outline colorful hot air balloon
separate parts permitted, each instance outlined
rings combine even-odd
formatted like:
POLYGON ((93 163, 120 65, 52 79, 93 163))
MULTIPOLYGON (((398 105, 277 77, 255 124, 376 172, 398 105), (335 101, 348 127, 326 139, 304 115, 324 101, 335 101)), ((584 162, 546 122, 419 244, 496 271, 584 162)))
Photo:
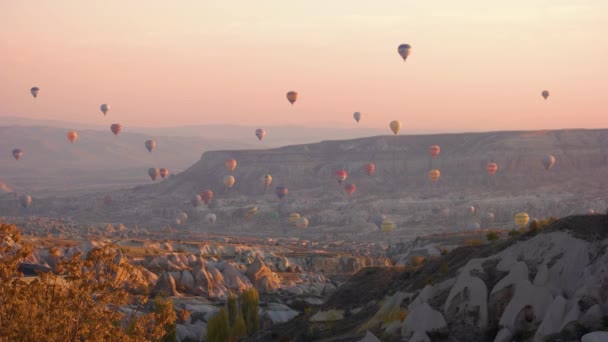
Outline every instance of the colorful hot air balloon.
POLYGON ((394 230, 395 228, 395 223, 388 219, 384 219, 381 224, 380 229, 384 232, 390 232, 394 230))
POLYGON ((401 122, 397 120, 394 120, 390 122, 389 126, 391 130, 395 135, 398 134, 399 131, 401 127, 401 122))
POLYGON ((263 176, 262 175, 261 180, 262 184, 267 188, 272 182, 272 176, 269 174, 267 174, 263 176))
POLYGON ((146 140, 145 143, 145 148, 150 152, 152 152, 156 147, 156 141, 154 140, 146 140))
POLYGON ((217 216, 215 214, 211 213, 205 216, 205 221, 209 224, 214 224, 216 222, 217 216))
POLYGON ((403 59, 405 61, 411 53, 412 48, 411 47, 409 44, 402 44, 398 46, 398 52, 399 54, 403 59))
POLYGON ((296 222, 296 226, 301 229, 305 229, 308 227, 309 223, 308 219, 304 217, 300 217, 296 222))
POLYGON ((78 137, 78 135, 75 131, 71 131, 67 133, 67 139, 72 143, 76 141, 78 137))
POLYGON ((24 209, 25 208, 26 208, 31 204, 32 200, 31 196, 26 194, 22 194, 20 198, 20 203, 24 209))
POLYGON ((358 124, 361 118, 361 113, 359 112, 354 112, 353 117, 358 124))
POLYGON ((288 219, 291 224, 295 224, 296 223, 299 218, 300 220, 301 215, 298 213, 291 213, 288 218, 288 219))
POLYGON ((108 105, 104 103, 100 107, 101 112, 105 115, 103 116, 107 115, 107 113, 110 109, 109 105, 108 105))
POLYGON ((356 187, 355 184, 349 183, 344 186, 345 192, 346 192, 348 196, 352 196, 352 194, 356 191, 356 187))
POLYGON ((429 151, 432 157, 435 158, 439 155, 441 150, 439 145, 433 145, 429 147, 429 151))
POLYGON ((211 190, 207 189, 202 191, 201 191, 200 195, 204 203, 208 206, 211 201, 213 197, 213 193, 211 190))
POLYGON ((515 224, 521 229, 525 227, 528 224, 529 220, 530 219, 528 214, 524 212, 519 212, 521 213, 516 214, 514 218, 515 224))
POLYGON ((164 178, 169 175, 169 170, 166 168, 160 168, 159 171, 159 175, 163 178, 164 178))
POLYGON ((14 149, 12 152, 13 157, 17 160, 19 160, 21 157, 23 153, 22 154, 22 150, 18 149, 14 149))
POLYGON ((225 187, 229 189, 232 188, 235 183, 235 178, 231 175, 226 175, 225 177, 224 175, 222 182, 225 187))
POLYGON ((30 90, 31 93, 34 98, 37 98, 38 95, 40 91, 41 90, 37 87, 32 87, 30 90))
POLYGON ((347 178, 347 172, 344 170, 339 170, 335 172, 334 175, 338 183, 339 184, 341 185, 343 181, 347 178))
POLYGON ((280 200, 281 200, 286 196, 288 195, 288 188, 282 185, 280 185, 275 188, 275 193, 280 200))
POLYGON ((387 219, 385 215, 381 214, 377 214, 372 218, 372 222, 379 228, 377 229, 381 229, 382 222, 387 219))
POLYGON ((487 164, 486 169, 487 173, 492 176, 496 174, 498 170, 498 166, 496 163, 492 162, 491 162, 487 164))
POLYGON ((263 129, 261 128, 257 128, 255 132, 256 137, 261 141, 264 137, 266 135, 266 131, 263 129))
POLYGON ((160 173, 158 168, 149 168, 148 170, 148 174, 152 180, 153 181, 155 181, 157 177, 158 177, 160 173))
POLYGON ((190 201, 193 207, 197 207, 201 205, 202 201, 202 196, 198 194, 197 194, 193 196, 190 201))
POLYGON ((234 171, 237 166, 237 161, 234 159, 227 159, 225 162, 225 166, 227 170, 231 173, 234 171))
POLYGON ((294 91, 289 91, 286 96, 289 102, 293 105, 296 101, 298 97, 298 93, 294 91))
POLYGON ((364 165, 364 170, 367 175, 370 176, 375 172, 375 165, 372 163, 368 163, 364 165))
POLYGON ((428 171, 428 178, 433 182, 437 182, 439 179, 441 174, 439 170, 435 169, 428 171))
POLYGON ((552 155, 548 155, 542 158, 542 164, 546 171, 550 171, 553 167, 555 164, 556 160, 554 156, 552 155))
POLYGON ((121 132, 122 128, 122 125, 120 124, 112 124, 111 127, 111 131, 116 135, 117 135, 121 132))
POLYGON ((543 90, 541 94, 544 99, 547 100, 550 95, 550 92, 547 90, 543 90))

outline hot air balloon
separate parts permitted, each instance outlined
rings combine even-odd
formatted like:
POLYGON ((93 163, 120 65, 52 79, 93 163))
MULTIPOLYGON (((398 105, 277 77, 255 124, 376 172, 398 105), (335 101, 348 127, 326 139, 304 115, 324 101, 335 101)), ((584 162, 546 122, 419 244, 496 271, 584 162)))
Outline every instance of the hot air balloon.
POLYGON ((208 206, 211 201, 213 197, 213 193, 211 190, 207 189, 202 191, 201 191, 200 195, 204 203, 208 206))
POLYGON ((41 90, 37 87, 32 87, 30 90, 31 93, 34 98, 37 98, 38 95, 40 91, 41 90))
POLYGON ((345 192, 346 192, 348 196, 350 196, 356 191, 356 187, 355 184, 349 183, 344 186, 345 192))
POLYGON ((249 206, 251 207, 247 207, 245 213, 245 218, 248 220, 252 219, 257 213, 258 211, 258 207, 256 206, 249 206))
POLYGON ((103 199, 103 202, 105 206, 109 206, 111 205, 113 201, 112 198, 109 194, 106 194, 103 199))
POLYGON ((394 230, 395 228, 395 223, 388 219, 384 219, 381 224, 380 229, 384 232, 390 232, 394 230))
POLYGON ((108 105, 104 103, 100 107, 101 112, 105 115, 103 116, 107 115, 107 113, 110 109, 109 105, 108 105))
POLYGON ((261 180, 262 184, 266 187, 268 187, 272 182, 272 176, 269 174, 267 174, 263 176, 262 175, 261 180))
POLYGON ((155 181, 158 176, 159 176, 160 172, 158 168, 149 168, 148 170, 148 174, 153 181, 155 181))
POLYGON ((495 217, 494 213, 490 212, 488 212, 484 215, 484 219, 489 222, 491 223, 492 222, 495 220, 495 217))
POLYGON ((358 124, 361 118, 361 113, 359 112, 354 112, 353 117, 358 124))
POLYGON ((223 181, 222 181, 225 187, 229 189, 232 188, 235 183, 235 178, 231 175, 227 175, 223 177, 223 181))
POLYGON ((467 213, 472 216, 473 215, 475 214, 475 208, 474 206, 470 206, 466 208, 467 213))
POLYGON ((76 141, 78 137, 78 135, 75 131, 71 131, 67 133, 67 139, 72 143, 76 141))
POLYGON ((286 196, 288 195, 288 188, 282 185, 280 185, 275 188, 275 192, 278 198, 281 200, 286 196))
POLYGON ((524 212, 519 212, 521 213, 516 214, 514 220, 516 225, 521 229, 525 227, 528 224, 529 220, 530 219, 528 214, 524 212))
POLYGON ((26 194, 22 194, 20 198, 20 203, 24 209, 25 208, 26 208, 31 204, 32 200, 31 196, 26 194))
POLYGON ((343 181, 347 178, 347 172, 344 170, 339 170, 335 172, 334 175, 338 183, 339 184, 341 185, 343 181))
POLYGON ((201 205, 202 201, 202 199, 201 195, 197 194, 193 196, 190 201, 193 207, 197 207, 201 205))
POLYGON ((227 170, 231 173, 234 171, 237 165, 237 161, 234 159, 227 159, 225 162, 225 166, 227 170))
POLYGON ((291 213, 288 218, 288 219, 291 224, 295 224, 296 223, 299 218, 300 220, 301 215, 298 213, 291 213))
POLYGON ((552 155, 546 155, 542 160, 542 164, 546 171, 550 171, 553 167, 555 164, 556 160, 554 156, 552 155))
POLYGON ((21 157, 23 153, 22 154, 22 150, 18 149, 14 149, 12 152, 13 157, 17 160, 19 160, 21 157))
POLYGON ((183 223, 185 223, 188 219, 188 215, 184 212, 180 212, 177 216, 178 219, 183 223))
POLYGON ((595 214, 595 210, 591 208, 590 208, 586 210, 586 214, 591 215, 595 214))
POLYGON ((428 171, 428 178, 433 182, 437 182, 439 179, 441 174, 439 170, 435 169, 428 171))
POLYGON ((308 219, 304 217, 300 217, 296 222, 296 226, 301 229, 305 229, 308 227, 309 223, 308 219))
POLYGON ((145 143, 145 148, 150 152, 152 152, 156 147, 156 141, 154 140, 146 140, 145 143))
POLYGON ((429 147, 429 151, 432 157, 435 158, 440 154, 440 146, 438 145, 433 145, 429 147))
POLYGON ((390 122, 389 126, 391 130, 395 135, 398 134, 399 131, 401 127, 401 122, 397 120, 394 120, 390 122))
POLYGON ((263 129, 261 128, 257 128, 255 132, 256 137, 261 141, 264 137, 266 135, 266 131, 263 129))
POLYGON ((289 91, 286 96, 289 102, 293 105, 296 101, 298 97, 298 93, 294 91, 289 91))
POLYGON ((379 228, 377 229, 381 229, 382 222, 385 220, 386 220, 386 216, 382 214, 377 214, 372 218, 372 222, 379 228))
POLYGON ((403 59, 405 61, 411 53, 412 48, 411 47, 409 44, 402 44, 398 46, 398 52, 399 54, 403 59))
POLYGON ((160 168, 159 171, 160 176, 163 178, 164 178, 169 175, 169 170, 166 168, 160 168))
POLYGON ((481 226, 479 223, 475 222, 470 222, 467 226, 468 230, 478 230, 482 227, 481 226))
POLYGON ((175 218, 174 220, 174 224, 176 225, 180 225, 182 223, 180 219, 179 218, 175 218))
POLYGON ((111 131, 116 135, 117 135, 121 132, 122 128, 122 125, 120 124, 112 124, 111 127, 111 131))
POLYGON ((498 166, 496 163, 492 162, 487 164, 486 169, 487 173, 492 176, 496 174, 498 170, 498 166))
POLYGON ((541 94, 544 99, 547 100, 550 95, 550 92, 547 90, 543 90, 541 94))
POLYGON ((372 163, 368 163, 364 165, 364 170, 367 175, 370 176, 375 172, 375 165, 372 163))
POLYGON ((216 222, 217 216, 215 214, 211 213, 205 216, 205 221, 209 224, 214 224, 216 222))

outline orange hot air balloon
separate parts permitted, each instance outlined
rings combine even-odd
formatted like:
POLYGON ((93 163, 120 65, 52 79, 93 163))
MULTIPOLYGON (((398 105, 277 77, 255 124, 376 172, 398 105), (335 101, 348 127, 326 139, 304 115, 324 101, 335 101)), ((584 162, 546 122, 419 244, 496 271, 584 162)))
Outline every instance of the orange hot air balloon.
POLYGON ((116 135, 117 135, 121 132, 122 128, 122 125, 120 124, 112 124, 111 127, 111 131, 116 135))
POLYGON ((294 91, 289 91, 286 96, 288 100, 292 105, 296 102, 298 97, 298 93, 294 91))
POLYGON ((166 168, 161 168, 160 170, 159 168, 159 173, 162 178, 164 178, 169 175, 169 170, 166 168))
POLYGON ((435 158, 440 154, 440 146, 436 145, 433 145, 429 147, 429 151, 432 157, 435 158))
POLYGON ((71 131, 67 133, 67 139, 72 143, 76 141, 78 137, 78 135, 75 131, 71 131))
POLYGON ((486 169, 489 175, 494 175, 496 174, 498 170, 498 166, 496 163, 492 162, 487 164, 486 169))
POLYGON ((225 161, 225 165, 228 171, 231 173, 234 171, 237 166, 237 161, 234 159, 228 159, 225 161))
POLYGON ((203 202, 207 205, 210 203, 213 197, 213 193, 211 190, 207 189, 200 192, 200 196, 203 202))
POLYGON ((267 188, 272 182, 272 176, 269 174, 267 174, 263 176, 262 175, 261 180, 262 184, 267 188))
POLYGON ((335 172, 334 175, 338 183, 339 184, 341 185, 343 181, 347 178, 347 172, 344 170, 339 170, 335 172))
POLYGON ((367 175, 370 176, 375 172, 375 165, 372 163, 368 163, 364 165, 364 170, 367 175))
POLYGON ((345 185, 344 189, 348 196, 350 196, 356 191, 356 187, 355 184, 349 183, 345 185))
POLYGON ((391 130, 395 135, 398 134, 399 131, 401 127, 401 122, 397 120, 394 120, 390 122, 389 126, 391 130))
POLYGON ((439 170, 435 169, 428 171, 428 178, 433 182, 437 182, 439 179, 441 174, 439 170))

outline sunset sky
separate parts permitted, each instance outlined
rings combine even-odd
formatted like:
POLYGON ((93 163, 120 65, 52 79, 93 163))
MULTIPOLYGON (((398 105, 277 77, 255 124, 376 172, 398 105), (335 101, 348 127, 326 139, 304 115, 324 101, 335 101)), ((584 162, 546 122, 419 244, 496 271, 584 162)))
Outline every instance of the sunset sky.
POLYGON ((362 127, 387 127, 390 120, 400 119, 405 130, 447 131, 608 127, 608 0, 514 0, 508 1, 462 0, 408 1, 404 0, 260 1, 55 0, 27 1, 8 0, 0 2, 0 116, 12 115, 100 124, 119 122, 126 126, 169 126, 218 123, 267 126, 289 124, 354 126, 353 111, 363 112, 362 127), (414 51, 405 64, 396 52, 398 44, 410 43, 414 51), (299 91, 299 101, 292 107, 284 96, 289 89, 299 91), (31 86, 40 86, 41 94, 35 101, 28 92, 31 86), (112 110, 105 119, 98 106, 106 101, 112 110), (545 88, 553 95, 545 102, 540 95, 545 88))

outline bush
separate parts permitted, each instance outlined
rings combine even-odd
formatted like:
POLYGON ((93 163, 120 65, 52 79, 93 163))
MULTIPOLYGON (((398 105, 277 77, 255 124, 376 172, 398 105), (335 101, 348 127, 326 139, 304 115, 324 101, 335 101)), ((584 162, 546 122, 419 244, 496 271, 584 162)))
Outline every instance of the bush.
POLYGON ((465 246, 473 247, 478 246, 480 246, 484 244, 483 241, 482 241, 478 239, 470 239, 472 240, 467 240, 464 242, 465 246))
POLYGON ((229 326, 228 321, 228 317, 224 308, 221 308, 218 314, 214 316, 208 321, 206 338, 205 341, 210 342, 224 342, 228 341, 230 334, 229 326))
POLYGON ((490 232, 486 234, 486 238, 488 241, 493 242, 499 240, 500 238, 498 234, 499 233, 494 232, 490 232))
POLYGON ((513 238, 517 237, 521 235, 521 232, 519 230, 513 229, 515 230, 511 230, 508 234, 509 236, 513 238))
POLYGON ((86 257, 79 253, 66 260, 60 261, 56 270, 59 274, 48 272, 39 273, 39 277, 28 282, 19 271, 19 265, 33 253, 33 246, 22 240, 20 233, 14 225, 0 224, 0 318, 0 336, 7 341, 75 341, 79 340, 92 341, 172 341, 176 317, 172 303, 161 298, 155 299, 154 312, 145 312, 148 296, 147 285, 143 282, 139 269, 126 262, 115 262, 117 252, 109 246, 92 249, 86 257), (127 315, 119 309, 127 305, 134 310, 127 315))

